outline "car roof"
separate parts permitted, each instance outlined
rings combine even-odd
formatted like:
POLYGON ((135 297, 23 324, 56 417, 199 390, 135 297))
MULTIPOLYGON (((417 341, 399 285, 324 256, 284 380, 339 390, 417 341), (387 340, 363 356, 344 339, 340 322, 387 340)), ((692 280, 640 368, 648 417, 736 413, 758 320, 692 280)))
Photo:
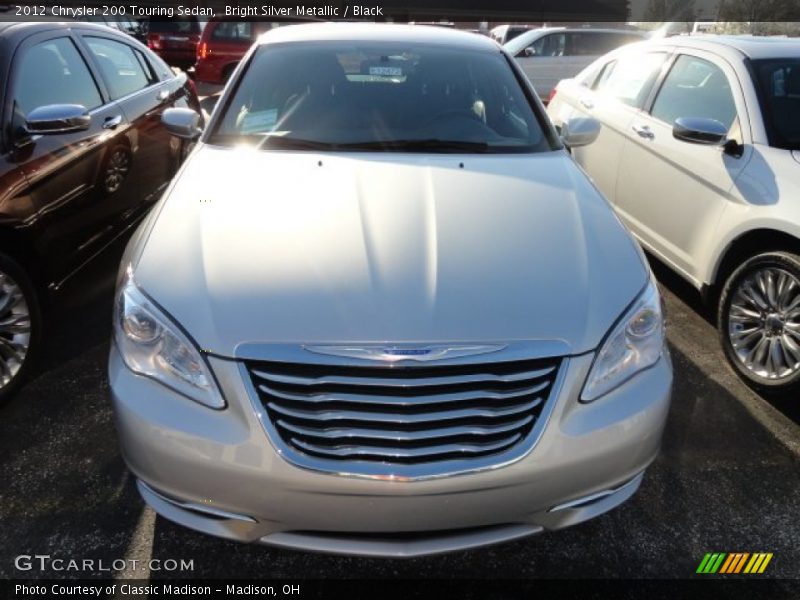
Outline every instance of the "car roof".
POLYGON ((712 51, 723 54, 740 54, 752 59, 759 59, 789 57, 800 57, 800 38, 763 37, 755 36, 692 35, 690 36, 677 36, 660 40, 653 40, 661 45, 712 51))
MULTIPOLYGON (((36 21, 32 21, 23 19, 0 22, 0 36, 6 37, 11 36, 22 35, 26 36, 42 31, 46 31, 79 27, 83 29, 95 29, 98 33, 115 34, 120 34, 119 30, 109 26, 102 24, 80 21, 67 21, 54 17, 49 18, 41 18, 36 21)), ((3 19, 13 18, 13 15, 3 15, 3 19)))
POLYGON ((275 28, 263 34, 256 43, 263 44, 315 41, 374 41, 408 43, 431 43, 476 50, 495 51, 499 50, 499 45, 488 37, 470 32, 428 25, 411 25, 372 23, 340 23, 327 22, 321 23, 294 25, 275 28))

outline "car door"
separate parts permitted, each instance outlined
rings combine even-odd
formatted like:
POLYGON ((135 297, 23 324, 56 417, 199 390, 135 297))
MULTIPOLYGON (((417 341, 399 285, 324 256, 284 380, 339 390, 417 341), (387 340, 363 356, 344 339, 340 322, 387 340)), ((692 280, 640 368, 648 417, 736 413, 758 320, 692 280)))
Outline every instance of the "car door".
POLYGON ((742 91, 735 72, 727 62, 707 52, 685 50, 676 56, 647 111, 643 111, 635 118, 627 132, 628 139, 622 152, 616 200, 618 212, 642 243, 695 283, 699 282, 698 269, 708 238, 715 230, 737 177, 750 156, 748 123, 742 91), (732 152, 722 147, 687 143, 673 137, 673 123, 680 117, 712 118, 720 122, 729 130, 729 139, 737 140, 739 152, 732 152))
POLYGON ((27 222, 37 240, 37 251, 46 257, 47 277, 55 279, 75 268, 90 256, 101 245, 105 232, 100 212, 95 208, 106 200, 98 184, 107 146, 116 142, 119 134, 111 127, 125 126, 125 118, 120 107, 103 95, 96 78, 74 37, 64 29, 32 36, 23 41, 14 53, 4 118, 10 138, 9 160, 18 165, 25 176, 34 213, 27 222), (80 104, 90 113, 91 123, 86 131, 43 135, 30 135, 25 132, 25 118, 33 109, 54 104, 80 104))
POLYGON ((620 160, 631 123, 636 118, 660 73, 668 55, 666 51, 656 50, 648 52, 624 53, 613 57, 601 67, 595 78, 584 85, 573 85, 567 99, 558 101, 569 108, 559 108, 554 120, 558 126, 570 118, 591 117, 597 119, 602 125, 598 138, 594 143, 572 150, 576 159, 592 178, 600 190, 612 203, 616 202, 616 190, 620 160))
POLYGON ((106 209, 116 228, 140 214, 158 198, 176 168, 179 152, 179 141, 168 134, 161 122, 162 112, 174 103, 179 86, 174 85, 174 74, 157 74, 141 49, 124 40, 85 32, 80 35, 89 55, 100 73, 109 97, 119 105, 128 125, 125 136, 109 152, 109 163, 105 183, 107 193, 119 196, 117 200, 106 209))

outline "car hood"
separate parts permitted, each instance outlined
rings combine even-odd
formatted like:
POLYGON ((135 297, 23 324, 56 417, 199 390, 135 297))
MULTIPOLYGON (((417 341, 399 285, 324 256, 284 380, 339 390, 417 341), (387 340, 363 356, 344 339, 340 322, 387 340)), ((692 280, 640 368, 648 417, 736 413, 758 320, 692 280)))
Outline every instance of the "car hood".
POLYGON ((613 323, 647 282, 642 255, 606 202, 564 151, 527 155, 423 155, 388 153, 323 154, 201 147, 192 155, 159 209, 134 266, 136 282, 192 335, 201 348, 219 355, 236 356, 239 345, 269 343, 426 342, 544 340, 561 342, 565 352, 575 354, 595 349, 613 323))

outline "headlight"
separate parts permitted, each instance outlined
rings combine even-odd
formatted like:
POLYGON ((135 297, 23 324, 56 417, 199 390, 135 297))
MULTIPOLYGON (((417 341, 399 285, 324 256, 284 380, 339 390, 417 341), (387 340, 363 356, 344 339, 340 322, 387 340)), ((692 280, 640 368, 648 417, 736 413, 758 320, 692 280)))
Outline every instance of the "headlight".
POLYGON ((660 358, 664 344, 665 328, 661 301, 656 282, 651 278, 650 283, 624 316, 614 327, 606 338, 599 351, 592 366, 581 396, 581 401, 588 402, 594 400, 617 387, 641 371, 655 364, 660 358))
POLYGON ((117 290, 114 321, 115 340, 125 364, 135 373, 149 377, 196 401, 213 408, 223 408, 225 404, 205 360, 190 339, 159 309, 137 288, 129 266, 117 290))

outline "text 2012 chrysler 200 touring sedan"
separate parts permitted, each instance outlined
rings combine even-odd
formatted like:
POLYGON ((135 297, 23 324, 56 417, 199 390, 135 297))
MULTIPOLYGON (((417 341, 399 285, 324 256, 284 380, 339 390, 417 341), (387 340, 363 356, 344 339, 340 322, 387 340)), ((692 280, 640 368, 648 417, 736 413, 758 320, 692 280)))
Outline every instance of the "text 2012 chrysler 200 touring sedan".
MULTIPOLYGON (((146 502, 166 518, 207 533, 239 540, 330 552, 406 556, 472 547, 575 524, 618 506, 633 494, 658 450, 669 404, 672 378, 659 295, 642 254, 608 205, 565 151, 519 68, 493 41, 469 34, 414 26, 315 24, 276 29, 264 35, 234 75, 205 133, 163 199, 135 235, 123 259, 115 315, 115 339, 110 357, 110 382, 122 451, 146 502)), ((197 136, 197 115, 184 108, 164 114, 165 125, 176 135, 197 136)), ((588 142, 598 133, 595 121, 568 122, 562 137, 573 146, 588 142)))

